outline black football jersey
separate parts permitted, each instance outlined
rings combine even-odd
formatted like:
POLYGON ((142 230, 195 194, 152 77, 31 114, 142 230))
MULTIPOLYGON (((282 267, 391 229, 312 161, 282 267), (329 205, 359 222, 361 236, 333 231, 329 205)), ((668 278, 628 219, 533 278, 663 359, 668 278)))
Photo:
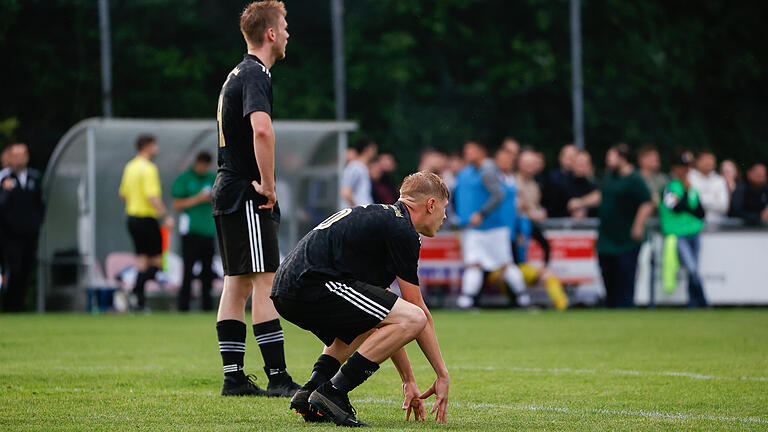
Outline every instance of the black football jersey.
POLYGON ((218 170, 212 193, 213 215, 229 214, 238 210, 244 200, 253 199, 256 206, 266 202, 266 198, 256 193, 251 184, 252 181, 262 181, 253 149, 253 131, 250 120, 250 114, 257 111, 263 111, 272 117, 273 103, 271 73, 256 56, 246 54, 243 59, 229 74, 219 95, 217 118, 219 137, 218 170))
POLYGON ((375 204, 344 209, 327 218, 304 237, 279 266, 271 295, 305 301, 317 299, 327 291, 325 287, 312 282, 321 279, 352 279, 365 282, 372 285, 387 288, 397 276, 408 282, 418 285, 417 271, 420 248, 420 238, 411 221, 408 209, 401 201, 393 205, 375 204))

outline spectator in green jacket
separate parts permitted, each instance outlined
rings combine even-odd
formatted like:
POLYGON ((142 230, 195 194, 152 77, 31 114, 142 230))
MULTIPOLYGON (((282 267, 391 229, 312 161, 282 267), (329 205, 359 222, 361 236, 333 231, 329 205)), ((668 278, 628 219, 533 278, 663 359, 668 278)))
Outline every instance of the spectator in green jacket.
POLYGON ((649 191, 643 179, 631 162, 630 149, 627 144, 620 143, 611 147, 606 153, 606 162, 607 172, 598 189, 582 197, 571 199, 568 203, 568 211, 575 212, 597 206, 600 223, 596 248, 606 293, 605 303, 608 308, 634 308, 635 280, 639 250, 644 236, 646 222, 655 209, 649 191))
POLYGON ((211 194, 212 187, 215 180, 215 174, 209 171, 213 157, 208 152, 199 152, 192 166, 175 180, 172 188, 173 204, 175 209, 183 212, 180 216, 178 225, 182 240, 182 252, 184 267, 183 283, 178 298, 178 308, 182 311, 189 310, 190 302, 191 282, 195 277, 194 271, 196 263, 200 262, 201 266, 198 277, 202 285, 202 293, 201 308, 206 311, 212 310, 213 306, 211 291, 214 275, 211 267, 214 253, 214 247, 216 232, 215 222, 212 215, 211 194))
POLYGON ((686 269, 689 275, 688 291, 689 295, 689 307, 704 307, 708 306, 703 290, 699 269, 700 232, 704 225, 705 212, 700 201, 699 193, 688 181, 690 166, 694 159, 690 152, 682 152, 673 161, 671 172, 672 178, 664 190, 659 207, 659 213, 662 231, 666 236, 673 235, 677 237, 676 246, 680 265, 686 269))

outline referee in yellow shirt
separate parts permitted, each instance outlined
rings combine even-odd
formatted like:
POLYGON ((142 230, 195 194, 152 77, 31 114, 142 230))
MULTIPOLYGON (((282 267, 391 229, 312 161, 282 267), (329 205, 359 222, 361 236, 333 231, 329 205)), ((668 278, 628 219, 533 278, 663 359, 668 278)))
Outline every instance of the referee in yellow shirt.
POLYGON ((148 135, 142 135, 137 140, 137 155, 125 166, 119 190, 120 197, 125 201, 128 218, 127 225, 134 244, 137 257, 137 264, 138 274, 133 293, 136 297, 138 309, 145 309, 144 287, 147 281, 153 279, 162 266, 162 239, 157 219, 163 219, 165 225, 172 227, 174 222, 168 214, 162 200, 161 188, 159 174, 156 165, 152 162, 157 155, 158 147, 155 137, 148 135))

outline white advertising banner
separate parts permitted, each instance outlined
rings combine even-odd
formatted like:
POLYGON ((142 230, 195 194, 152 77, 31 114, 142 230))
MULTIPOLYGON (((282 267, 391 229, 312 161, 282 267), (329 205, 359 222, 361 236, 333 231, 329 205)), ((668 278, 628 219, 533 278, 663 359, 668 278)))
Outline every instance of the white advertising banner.
MULTIPOLYGON (((705 295, 711 305, 768 305, 768 231, 734 231, 702 232, 699 267, 705 295)), ((688 302, 687 283, 687 276, 683 270, 679 270, 677 289, 671 294, 664 292, 661 282, 661 255, 657 252, 654 269, 654 276, 656 280, 654 295, 656 304, 665 305, 684 305, 688 302)), ((650 301, 649 281, 650 277, 650 250, 641 254, 638 272, 638 282, 636 292, 636 302, 640 305, 647 305, 650 301)), ((661 250, 660 236, 654 240, 654 247, 657 251, 661 250)))
MULTIPOLYGON (((733 231, 703 232, 701 236, 700 269, 706 296, 711 305, 768 305, 768 231, 733 231)), ((604 292, 595 250, 596 230, 548 230, 544 233, 550 242, 551 251, 550 268, 567 285, 578 285, 580 289, 601 294, 604 292)), ((463 268, 459 233, 449 232, 431 238, 423 237, 419 269, 420 282, 423 287, 442 285, 449 287, 448 294, 458 294, 463 268)), ((678 287, 673 293, 665 293, 661 281, 662 267, 661 258, 662 236, 657 234, 653 236, 652 242, 644 244, 639 257, 635 295, 636 304, 642 306, 651 304, 651 276, 655 278, 653 302, 660 305, 685 305, 688 300, 686 272, 681 269, 678 273, 678 287)), ((542 265, 544 251, 532 241, 528 253, 529 261, 534 265, 542 265)))

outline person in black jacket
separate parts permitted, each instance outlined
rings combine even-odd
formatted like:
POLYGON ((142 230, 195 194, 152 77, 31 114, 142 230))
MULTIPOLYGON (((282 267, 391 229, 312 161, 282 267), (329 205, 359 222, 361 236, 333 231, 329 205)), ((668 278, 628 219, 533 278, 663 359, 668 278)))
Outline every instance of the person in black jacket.
POLYGON ((553 218, 569 217, 570 216, 567 204, 569 197, 569 191, 573 186, 573 163, 578 150, 574 144, 567 144, 561 148, 558 159, 559 163, 559 167, 550 171, 547 176, 543 189, 542 202, 547 211, 548 217, 553 218))
POLYGON ((3 290, 3 312, 19 312, 24 310, 28 284, 28 276, 34 267, 40 226, 43 218, 44 210, 41 187, 41 176, 38 171, 28 168, 29 156, 28 146, 23 143, 12 143, 6 151, 8 166, 0 172, 0 240, 3 244, 2 251, 2 266, 6 274, 6 283, 3 290))
POLYGON ((736 188, 732 196, 730 214, 733 217, 741 218, 746 224, 753 225, 757 225, 761 222, 768 222, 768 179, 766 173, 766 165, 761 162, 754 162, 746 174, 746 180, 739 183, 736 188))
MULTIPOLYGON (((574 157, 572 172, 572 179, 566 191, 569 202, 572 198, 580 198, 587 195, 597 189, 597 185, 593 180, 593 168, 590 154, 584 150, 579 150, 574 157)), ((577 209, 571 212, 571 217, 578 219, 582 219, 586 217, 597 217, 597 208, 589 209, 577 209)))

